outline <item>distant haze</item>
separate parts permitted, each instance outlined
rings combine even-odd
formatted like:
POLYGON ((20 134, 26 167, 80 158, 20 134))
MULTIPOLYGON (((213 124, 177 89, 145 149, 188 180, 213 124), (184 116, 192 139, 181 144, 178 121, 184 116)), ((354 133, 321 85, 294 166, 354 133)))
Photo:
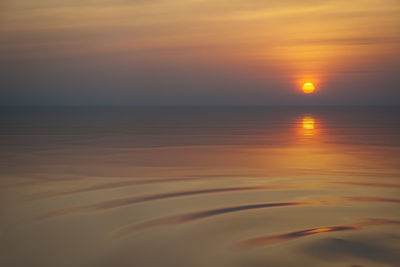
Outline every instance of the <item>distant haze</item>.
POLYGON ((298 0, 267 1, 256 0, 58 0, 1 0, 0 8, 0 105, 353 105, 400 105, 400 0, 336 0, 332 1, 298 0), (300 89, 303 80, 312 80, 316 86, 316 94, 303 96, 300 89))

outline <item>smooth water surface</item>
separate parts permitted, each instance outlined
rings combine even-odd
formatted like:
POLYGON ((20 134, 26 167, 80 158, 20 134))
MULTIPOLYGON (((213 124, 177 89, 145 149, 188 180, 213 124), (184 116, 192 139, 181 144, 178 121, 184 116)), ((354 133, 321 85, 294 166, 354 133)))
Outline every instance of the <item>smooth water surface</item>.
POLYGON ((215 108, 0 108, 0 266, 144 266, 250 266, 398 266, 400 259, 400 109, 371 107, 281 108, 215 108))

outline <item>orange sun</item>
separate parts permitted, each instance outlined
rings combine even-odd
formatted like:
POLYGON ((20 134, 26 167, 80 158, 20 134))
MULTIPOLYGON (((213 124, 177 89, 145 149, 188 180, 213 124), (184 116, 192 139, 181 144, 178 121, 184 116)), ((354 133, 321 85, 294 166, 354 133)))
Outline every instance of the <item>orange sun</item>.
POLYGON ((314 83, 308 82, 307 82, 303 84, 302 89, 305 94, 310 94, 314 92, 315 88, 313 84, 314 83))

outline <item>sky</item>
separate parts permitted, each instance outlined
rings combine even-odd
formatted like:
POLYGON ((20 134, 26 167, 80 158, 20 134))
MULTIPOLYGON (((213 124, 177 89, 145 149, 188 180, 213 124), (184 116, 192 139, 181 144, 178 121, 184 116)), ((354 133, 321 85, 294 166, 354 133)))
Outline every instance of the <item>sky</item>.
POLYGON ((1 0, 0 5, 0 105, 228 105, 400 105, 400 0, 335 0, 331 1, 297 0, 98 0, 1 0), (306 95, 301 92, 301 84, 306 81, 313 82, 316 88, 315 94, 306 95))

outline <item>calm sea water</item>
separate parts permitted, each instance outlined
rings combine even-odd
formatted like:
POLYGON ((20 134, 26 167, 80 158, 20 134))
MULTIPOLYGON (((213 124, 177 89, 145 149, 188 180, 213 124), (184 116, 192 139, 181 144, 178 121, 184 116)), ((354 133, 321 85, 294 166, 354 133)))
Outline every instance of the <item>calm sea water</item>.
POLYGON ((400 266, 400 108, 185 108, 0 108, 0 266, 144 266, 240 266, 247 267, 276 266, 400 266))

